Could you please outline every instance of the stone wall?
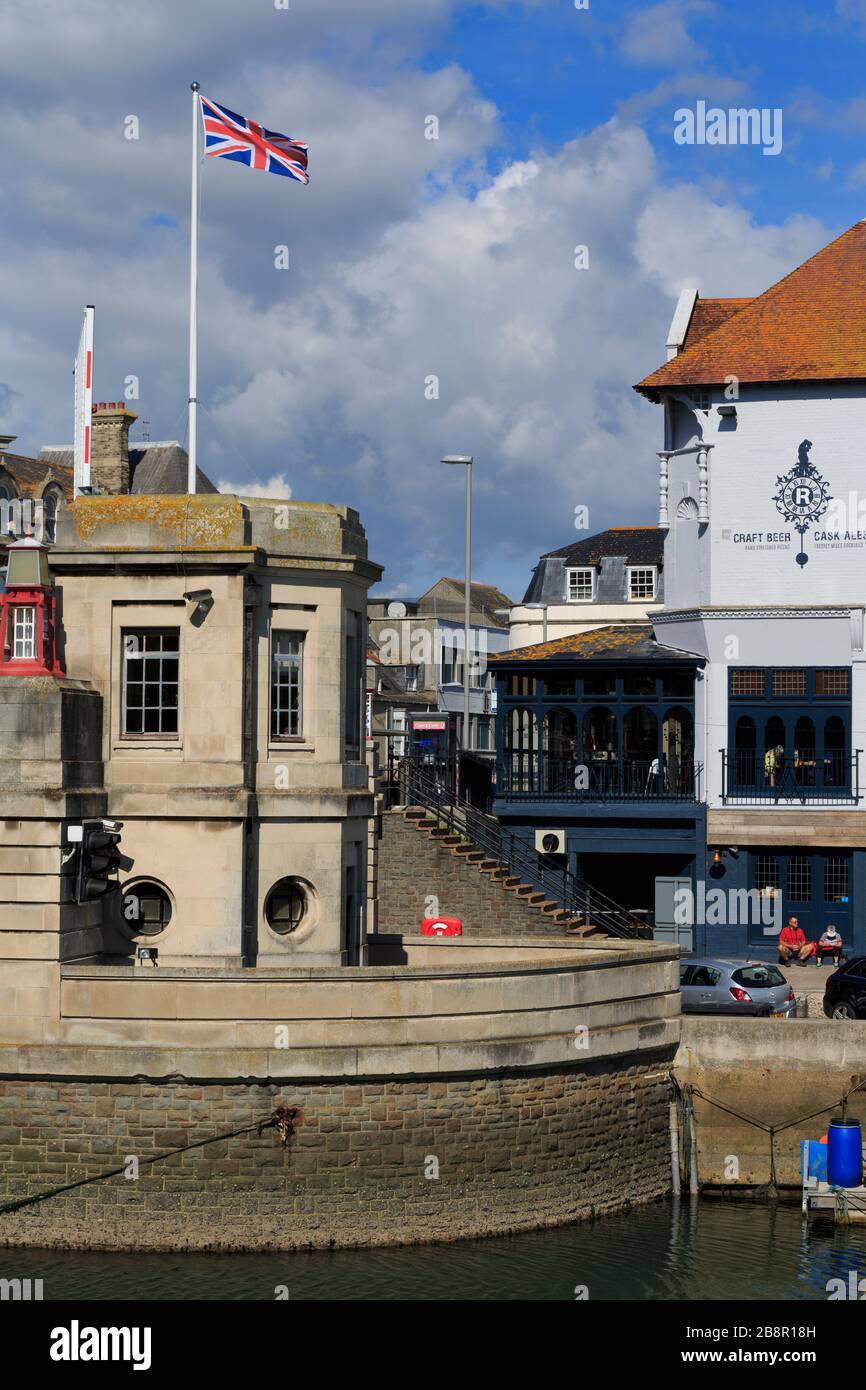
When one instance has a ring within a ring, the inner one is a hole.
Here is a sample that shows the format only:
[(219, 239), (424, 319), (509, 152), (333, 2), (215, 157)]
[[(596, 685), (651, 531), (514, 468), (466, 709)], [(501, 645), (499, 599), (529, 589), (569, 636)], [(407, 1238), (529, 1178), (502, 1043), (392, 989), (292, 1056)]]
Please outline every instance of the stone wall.
[[(137, 1180), (120, 1176), (97, 1182), (14, 1213), (0, 1213), (0, 1245), (158, 1249), (258, 1249), (406, 1243), (505, 1233), (563, 1223), (660, 1198), (670, 1187), (668, 1120), (670, 1047), (634, 1059), (616, 1058), (531, 1071), (408, 1080), (266, 1084), (78, 1081), (17, 1077), (0, 1081), (0, 1204), (123, 1166), (133, 1154), (141, 1164)], [(299, 1109), (294, 1133), (284, 1148), (273, 1128), (221, 1140), (146, 1167), (150, 1156), (265, 1122), (279, 1105)]]
[(679, 1084), (696, 1088), (701, 1094), (694, 1097), (698, 1178), (701, 1186), (748, 1189), (775, 1183), (779, 1187), (801, 1188), (800, 1140), (821, 1138), (832, 1115), (841, 1113), (840, 1097), (851, 1091), (846, 1112), (866, 1129), (866, 1090), (851, 1089), (866, 1084), (866, 1022), (843, 1023), (817, 1017), (783, 1021), (734, 1017), (684, 1016), (675, 1072)]
[[(434, 915), (456, 917), (462, 920), (464, 933), (500, 936), (561, 933), (564, 928), (518, 896), (437, 841), (404, 817), (400, 809), (382, 814), (382, 830), (379, 846), (378, 880), (379, 886), (378, 930), (385, 933), (416, 933), (424, 916)], [(438, 908), (432, 914), (425, 910), (425, 903), (432, 896), (438, 900)]]

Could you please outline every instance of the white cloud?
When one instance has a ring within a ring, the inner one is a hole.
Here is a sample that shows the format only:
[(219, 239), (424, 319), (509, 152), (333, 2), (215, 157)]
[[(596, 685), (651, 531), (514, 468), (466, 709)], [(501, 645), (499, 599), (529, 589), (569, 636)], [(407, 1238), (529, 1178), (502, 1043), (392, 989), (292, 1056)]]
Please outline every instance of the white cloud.
[[(6, 160), (0, 265), (0, 383), (0, 431), (17, 433), (24, 452), (71, 435), (71, 365), (83, 303), (97, 303), (95, 369), (98, 398), (118, 399), (128, 372), (141, 378), (140, 412), (156, 438), (183, 434), (186, 360), (189, 72), (196, 72), (215, 97), (279, 126), (310, 141), (313, 180), (308, 189), (213, 160), (204, 171), (200, 299), (200, 465), (227, 490), (349, 504), (359, 509), (388, 591), (419, 592), (439, 573), (460, 572), (463, 552), (463, 479), (438, 464), (444, 452), (475, 454), (475, 572), (519, 597), (539, 553), (571, 539), (575, 505), (589, 505), (592, 526), (653, 519), (661, 413), (635, 396), (629, 386), (662, 361), (674, 295), (685, 280), (709, 294), (753, 293), (767, 287), (830, 237), (814, 219), (758, 228), (739, 204), (691, 185), (667, 186), (644, 133), (621, 118), (559, 148), (510, 161), (490, 177), (486, 157), (500, 139), (498, 114), (458, 65), (420, 66), (425, 35), (448, 18), (449, 0), (351, 2), (292, 0), (288, 59), (272, 37), (288, 15), (253, 6), (244, 20), (245, 62), (237, 63), (238, 7), (227, 0), (184, 0), (185, 25), (167, 24), (168, 0), (132, 7), (91, 1), (94, 26), (113, 43), (83, 41), (62, 6), (8, 0), (0, 12), (0, 49), (17, 55), (0, 106), (16, 157)], [(377, 48), (374, 83), (367, 63), (343, 62), (326, 47), (336, 13), (347, 20), (341, 43), (367, 43), (360, 10), (388, 21), (387, 49)], [(139, 110), (143, 139), (123, 141), (122, 118)], [(291, 270), (274, 269), (274, 245), (290, 244)], [(440, 118), (440, 141), (423, 139), (427, 114)], [(589, 246), (589, 270), (573, 267), (577, 244)], [(155, 212), (176, 218), (179, 229), (148, 225)], [(425, 399), (425, 378), (439, 377), (439, 399)], [(56, 117), (64, 138), (49, 138)]]
[(713, 13), (715, 7), (706, 0), (661, 0), (661, 3), (639, 8), (630, 18), (624, 31), (621, 46), (622, 55), (632, 64), (673, 68), (703, 62), (707, 56), (706, 52), (692, 37), (688, 31), (687, 22), (691, 16), (704, 17)]
[(292, 490), (282, 472), (271, 477), (268, 481), (261, 483), (251, 480), (232, 481), (220, 480), (217, 485), (221, 493), (232, 494), (249, 497), (257, 497), (271, 499), (290, 499), (292, 495)]

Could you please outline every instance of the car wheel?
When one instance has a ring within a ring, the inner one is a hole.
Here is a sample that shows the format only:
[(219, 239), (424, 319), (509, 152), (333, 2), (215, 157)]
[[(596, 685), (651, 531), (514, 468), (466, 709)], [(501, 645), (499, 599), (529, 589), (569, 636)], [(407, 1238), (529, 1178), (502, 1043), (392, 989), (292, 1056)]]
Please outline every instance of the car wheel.
[(831, 1008), (830, 1017), (836, 1020), (856, 1020), (858, 1017), (858, 1013), (854, 1003), (848, 999), (843, 999), (836, 1002)]

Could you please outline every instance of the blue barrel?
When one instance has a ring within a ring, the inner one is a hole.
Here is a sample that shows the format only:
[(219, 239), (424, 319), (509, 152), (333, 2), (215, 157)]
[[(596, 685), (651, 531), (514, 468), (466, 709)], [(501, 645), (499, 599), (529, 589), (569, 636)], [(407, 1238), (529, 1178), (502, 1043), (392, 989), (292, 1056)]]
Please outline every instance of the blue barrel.
[(862, 1186), (863, 1174), (862, 1139), (860, 1122), (856, 1120), (838, 1118), (831, 1121), (828, 1131), (827, 1158), (828, 1182), (834, 1186), (850, 1188)]

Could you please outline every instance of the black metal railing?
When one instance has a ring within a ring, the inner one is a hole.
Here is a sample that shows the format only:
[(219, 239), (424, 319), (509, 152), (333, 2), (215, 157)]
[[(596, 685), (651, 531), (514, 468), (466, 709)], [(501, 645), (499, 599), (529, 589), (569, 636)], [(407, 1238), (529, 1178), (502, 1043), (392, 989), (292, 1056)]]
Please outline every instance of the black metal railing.
[(580, 762), (573, 757), (566, 758), (543, 754), (505, 754), (497, 770), (496, 796), (513, 799), (622, 801), (627, 800), (673, 800), (700, 801), (703, 766), (690, 759), (679, 761), (658, 759)]
[(552, 857), (539, 854), (527, 840), (507, 830), (493, 817), (459, 801), (441, 779), (408, 760), (403, 767), (403, 804), (421, 806), (439, 821), (440, 825), (481, 851), (510, 875), (544, 893), (546, 899), (556, 903), (574, 918), (604, 928), (613, 936), (629, 938), (652, 938), (652, 927), (643, 918), (629, 911), (570, 872), (566, 866), (552, 863)]
[(760, 803), (798, 800), (803, 803), (828, 805), (859, 801), (859, 749), (850, 755), (840, 750), (829, 750), (821, 754), (812, 749), (800, 749), (790, 754), (774, 749), (762, 754), (752, 750), (735, 749), (731, 752), (721, 748), (722, 770), (722, 800), (740, 803)]

